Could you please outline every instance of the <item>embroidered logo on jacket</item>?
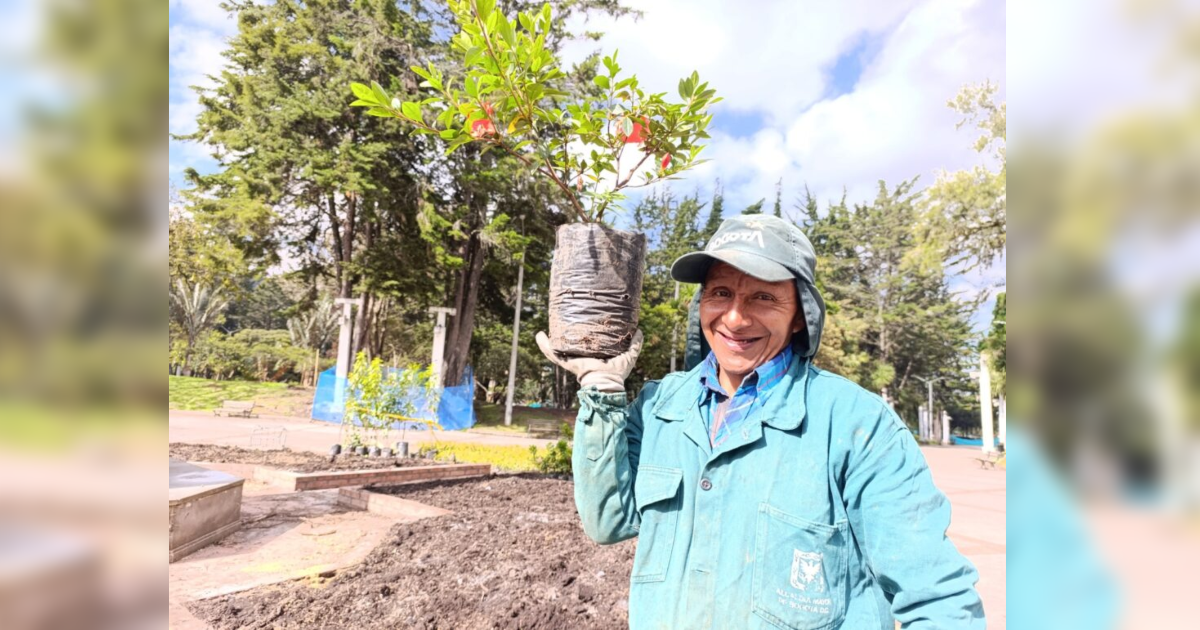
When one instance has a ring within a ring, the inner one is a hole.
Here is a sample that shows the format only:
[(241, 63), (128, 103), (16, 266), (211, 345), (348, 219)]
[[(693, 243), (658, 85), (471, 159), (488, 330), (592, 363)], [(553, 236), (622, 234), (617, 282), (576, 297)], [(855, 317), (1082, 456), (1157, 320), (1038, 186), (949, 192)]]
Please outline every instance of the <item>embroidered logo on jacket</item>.
[(822, 569), (823, 556), (819, 553), (803, 552), (795, 548), (791, 570), (790, 585), (801, 591), (811, 591), (817, 593), (825, 592), (825, 582)]

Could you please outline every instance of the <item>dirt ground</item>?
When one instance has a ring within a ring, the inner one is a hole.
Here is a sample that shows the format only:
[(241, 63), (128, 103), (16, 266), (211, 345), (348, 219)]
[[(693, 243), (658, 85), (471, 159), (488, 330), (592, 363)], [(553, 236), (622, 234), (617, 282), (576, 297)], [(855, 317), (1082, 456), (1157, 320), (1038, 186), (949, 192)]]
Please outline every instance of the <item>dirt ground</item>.
[(434, 465), (439, 463), (429, 459), (417, 458), (375, 457), (339, 454), (332, 462), (329, 456), (303, 451), (293, 451), (288, 449), (260, 450), (218, 445), (171, 443), (169, 447), (169, 456), (191, 462), (203, 462), (263, 465), (283, 470), (303, 473), (350, 470), (368, 470), (398, 467)]
[(611, 546), (598, 546), (583, 534), (574, 506), (572, 482), (540, 475), (525, 474), (392, 487), (387, 492), (415, 501), (451, 510), (453, 514), (396, 525), (362, 563), (325, 577), (268, 586), (189, 604), (192, 612), (215, 628), (426, 628), (476, 629), (545, 628), (617, 629), (628, 627), (628, 581), (635, 549), (634, 540)]

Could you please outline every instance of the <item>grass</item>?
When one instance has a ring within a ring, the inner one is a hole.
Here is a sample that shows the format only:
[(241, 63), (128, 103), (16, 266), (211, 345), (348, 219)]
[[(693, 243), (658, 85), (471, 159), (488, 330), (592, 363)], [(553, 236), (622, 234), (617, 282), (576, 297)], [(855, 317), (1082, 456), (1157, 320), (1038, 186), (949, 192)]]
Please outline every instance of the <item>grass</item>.
[(201, 378), (168, 376), (169, 409), (186, 410), (208, 410), (218, 408), (225, 400), (244, 401), (253, 401), (267, 410), (287, 415), (306, 416), (312, 400), (313, 389), (283, 383), (240, 381), (217, 381)]
[(479, 403), (475, 404), (476, 422), (474, 429), (485, 429), (489, 431), (524, 435), (527, 430), (527, 424), (530, 419), (556, 419), (573, 425), (577, 412), (576, 410), (564, 410), (546, 407), (534, 408), (514, 405), (512, 425), (508, 426), (504, 425), (504, 404), (495, 404)]
[[(451, 456), (459, 463), (491, 464), (497, 471), (514, 472), (537, 471), (537, 464), (528, 446), (501, 446), (451, 442), (436, 442), (433, 446), (438, 450), (437, 461), (451, 461)], [(539, 454), (545, 455), (545, 449), (539, 449)]]

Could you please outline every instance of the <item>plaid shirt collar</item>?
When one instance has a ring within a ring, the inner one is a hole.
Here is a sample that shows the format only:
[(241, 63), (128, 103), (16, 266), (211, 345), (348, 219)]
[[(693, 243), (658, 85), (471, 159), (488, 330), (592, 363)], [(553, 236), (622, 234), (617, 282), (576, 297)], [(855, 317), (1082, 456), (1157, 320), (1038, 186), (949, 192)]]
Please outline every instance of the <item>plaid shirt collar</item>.
[[(768, 391), (781, 380), (788, 370), (793, 357), (793, 352), (789, 344), (773, 358), (760, 366), (743, 380), (737, 391), (733, 395), (742, 396), (750, 393), (756, 398)], [(701, 402), (706, 400), (715, 393), (728, 398), (730, 393), (725, 392), (719, 381), (718, 364), (714, 353), (710, 351), (702, 365), (700, 375), (701, 383), (705, 386), (701, 394)]]

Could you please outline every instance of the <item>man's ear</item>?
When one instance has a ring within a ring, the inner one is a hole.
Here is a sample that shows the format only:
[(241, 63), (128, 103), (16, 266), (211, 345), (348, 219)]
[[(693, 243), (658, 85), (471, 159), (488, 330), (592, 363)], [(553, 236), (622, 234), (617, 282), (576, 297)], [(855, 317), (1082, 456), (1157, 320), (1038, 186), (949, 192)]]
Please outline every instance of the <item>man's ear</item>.
[(791, 332), (794, 334), (798, 333), (806, 329), (807, 325), (804, 313), (803, 307), (797, 308), (797, 313), (794, 320)]

